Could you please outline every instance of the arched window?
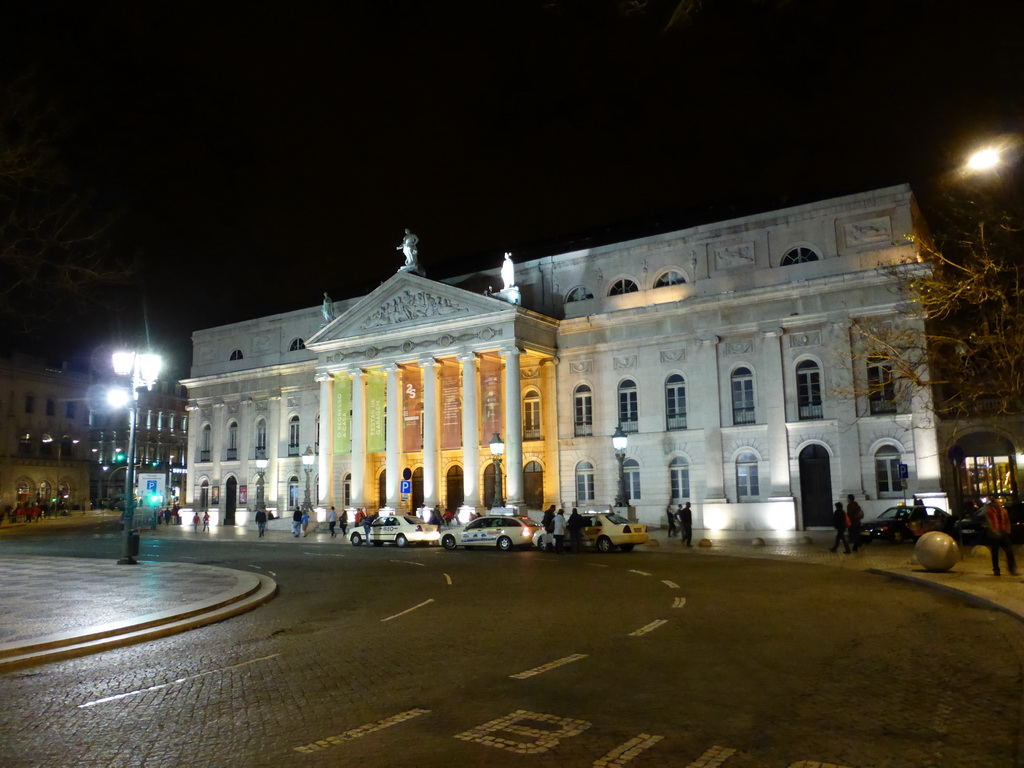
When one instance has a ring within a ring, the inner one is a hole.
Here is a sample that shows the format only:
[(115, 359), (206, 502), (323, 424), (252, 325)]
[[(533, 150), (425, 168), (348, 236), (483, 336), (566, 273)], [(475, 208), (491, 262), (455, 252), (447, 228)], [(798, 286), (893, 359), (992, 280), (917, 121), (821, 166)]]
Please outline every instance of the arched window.
[(736, 476), (738, 501), (742, 501), (756, 499), (759, 495), (759, 473), (758, 458), (755, 453), (748, 451), (738, 454), (736, 461)]
[(878, 449), (875, 454), (875, 469), (877, 493), (880, 498), (892, 498), (898, 496), (902, 493), (902, 483), (899, 473), (899, 466), (901, 462), (901, 452), (895, 446), (887, 445)]
[(343, 478), (342, 489), (343, 507), (347, 509), (347, 508), (351, 507), (351, 487), (352, 477), (351, 473), (346, 473)]
[(200, 451), (199, 462), (207, 462), (211, 460), (211, 450), (212, 432), (210, 424), (205, 424), (202, 429), (200, 440)]
[(39, 483), (38, 492), (38, 502), (44, 505), (48, 505), (54, 501), (52, 493), (52, 488), (49, 481), (44, 480)]
[(289, 347), (289, 351), (297, 351), (306, 349), (304, 340), (301, 338), (296, 338), (291, 341)]
[(260, 418), (256, 425), (256, 437), (255, 442), (256, 458), (266, 458), (267, 442), (267, 427), (265, 419)]
[(686, 282), (685, 276), (680, 272), (676, 270), (668, 270), (660, 275), (655, 281), (654, 286), (656, 288), (685, 284)]
[(238, 459), (238, 427), (237, 422), (232, 421), (228, 423), (227, 431), (226, 460), (230, 461)]
[(798, 246), (787, 251), (782, 258), (780, 262), (780, 266), (786, 266), (816, 261), (820, 259), (819, 255), (813, 250), (802, 246)]
[(565, 297), (565, 303), (569, 303), (586, 300), (594, 297), (587, 292), (585, 286), (576, 286), (567, 293)]
[(299, 456), (300, 427), (300, 420), (298, 415), (293, 415), (290, 419), (289, 423), (288, 456)]
[(199, 506), (200, 510), (208, 510), (210, 503), (210, 485), (208, 480), (204, 479), (201, 483), (199, 491)]
[(628, 378), (618, 385), (618, 422), (624, 432), (629, 433), (636, 433), (638, 429), (638, 395), (636, 382)]
[(613, 283), (609, 291), (609, 296), (620, 295), (639, 291), (637, 284), (633, 280), (626, 278), (622, 278)]
[(808, 420), (823, 419), (823, 414), (820, 367), (814, 360), (804, 360), (797, 365), (796, 371), (799, 420)]
[(594, 472), (593, 465), (589, 462), (583, 461), (577, 464), (575, 473), (576, 481), (576, 500), (578, 503), (582, 502), (593, 501), (595, 497)]
[(686, 387), (684, 378), (679, 374), (672, 374), (667, 378), (665, 386), (666, 416), (666, 430), (672, 430), (687, 429)]
[(733, 406), (733, 424), (738, 425), (755, 423), (754, 390), (753, 374), (747, 367), (739, 367), (733, 373), (731, 379)]
[(288, 481), (288, 509), (292, 511), (300, 504), (299, 479), (297, 475), (292, 475)]
[(685, 457), (674, 457), (670, 463), (669, 468), (670, 477), (671, 499), (673, 503), (677, 503), (689, 500), (690, 493), (689, 465)]
[(574, 435), (578, 437), (592, 435), (593, 423), (592, 394), (591, 388), (587, 385), (581, 384), (574, 390)]
[(523, 422), (523, 440), (537, 440), (541, 439), (541, 403), (539, 391), (532, 389), (527, 391), (524, 397), (522, 414)]
[(627, 497), (627, 502), (630, 503), (641, 499), (640, 466), (636, 460), (631, 458), (624, 461), (623, 466)]
[(243, 360), (243, 354), (240, 349), (234, 349), (229, 356), (229, 361)]

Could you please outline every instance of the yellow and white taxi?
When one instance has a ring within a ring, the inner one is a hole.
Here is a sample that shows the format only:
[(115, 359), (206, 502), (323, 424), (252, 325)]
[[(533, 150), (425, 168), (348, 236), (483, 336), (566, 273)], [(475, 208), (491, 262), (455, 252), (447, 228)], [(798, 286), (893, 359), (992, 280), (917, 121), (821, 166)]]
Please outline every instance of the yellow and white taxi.
[(440, 536), (438, 526), (429, 524), (418, 518), (406, 515), (388, 515), (375, 518), (370, 526), (368, 537), (363, 526), (356, 526), (350, 530), (349, 539), (353, 545), (359, 546), (368, 541), (375, 546), (381, 546), (387, 541), (398, 547), (404, 547), (410, 544), (432, 545), (437, 543)]
[(508, 551), (517, 547), (531, 547), (536, 532), (544, 530), (541, 524), (526, 516), (488, 515), (476, 519), (468, 523), (463, 529), (444, 533), (441, 538), (441, 543), (447, 550), (454, 550), (459, 546), (468, 547), (495, 547), (503, 551)]
[[(582, 533), (584, 547), (595, 547), (599, 552), (606, 553), (617, 547), (624, 552), (629, 552), (638, 544), (642, 544), (648, 541), (647, 526), (630, 521), (617, 514), (590, 511), (580, 514), (584, 522)], [(552, 534), (546, 534), (543, 529), (534, 536), (534, 544), (542, 550), (551, 550), (555, 544)], [(564, 544), (569, 547), (571, 539), (567, 531)]]

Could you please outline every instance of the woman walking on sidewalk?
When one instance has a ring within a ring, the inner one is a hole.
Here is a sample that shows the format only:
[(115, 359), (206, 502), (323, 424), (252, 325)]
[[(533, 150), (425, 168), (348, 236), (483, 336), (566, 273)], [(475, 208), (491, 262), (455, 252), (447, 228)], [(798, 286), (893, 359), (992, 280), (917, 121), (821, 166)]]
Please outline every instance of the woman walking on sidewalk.
[(829, 551), (835, 553), (840, 543), (844, 545), (844, 554), (849, 554), (851, 551), (846, 535), (846, 533), (849, 523), (846, 513), (841, 502), (836, 502), (833, 514), (833, 525), (836, 531), (836, 538), (833, 546)]

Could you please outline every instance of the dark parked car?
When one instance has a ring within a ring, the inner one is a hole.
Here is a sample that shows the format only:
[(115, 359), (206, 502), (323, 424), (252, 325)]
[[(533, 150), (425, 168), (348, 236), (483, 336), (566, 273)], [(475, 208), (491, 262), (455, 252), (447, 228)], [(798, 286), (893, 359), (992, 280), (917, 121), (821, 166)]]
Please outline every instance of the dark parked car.
[(915, 540), (925, 533), (933, 531), (953, 533), (953, 519), (948, 512), (940, 508), (920, 505), (910, 506), (901, 505), (888, 508), (876, 518), (862, 521), (861, 537), (864, 543), (877, 539), (885, 539), (897, 544), (910, 540)]
[[(956, 521), (951, 533), (958, 542), (967, 545), (988, 544), (985, 530), (987, 506), (983, 506), (967, 517)], [(1011, 538), (1014, 543), (1024, 543), (1024, 504), (1020, 503), (1013, 504), (1004, 499), (1003, 503), (1006, 508), (1011, 522)]]

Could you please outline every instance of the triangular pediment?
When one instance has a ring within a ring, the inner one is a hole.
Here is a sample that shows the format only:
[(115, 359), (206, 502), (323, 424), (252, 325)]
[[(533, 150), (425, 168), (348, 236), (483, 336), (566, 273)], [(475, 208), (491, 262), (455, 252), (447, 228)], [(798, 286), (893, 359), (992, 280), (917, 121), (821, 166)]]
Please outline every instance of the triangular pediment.
[(368, 336), (377, 337), (394, 333), (406, 334), (419, 327), (435, 327), (440, 323), (471, 321), (476, 318), (516, 312), (516, 306), (499, 299), (480, 295), (408, 272), (400, 272), (392, 277), (322, 329), (306, 342), (307, 347), (334, 346), (340, 342), (356, 342)]

